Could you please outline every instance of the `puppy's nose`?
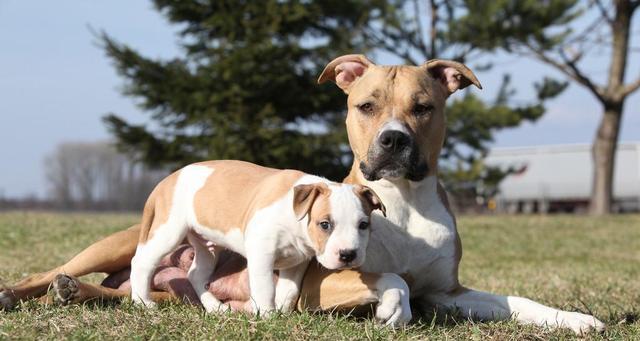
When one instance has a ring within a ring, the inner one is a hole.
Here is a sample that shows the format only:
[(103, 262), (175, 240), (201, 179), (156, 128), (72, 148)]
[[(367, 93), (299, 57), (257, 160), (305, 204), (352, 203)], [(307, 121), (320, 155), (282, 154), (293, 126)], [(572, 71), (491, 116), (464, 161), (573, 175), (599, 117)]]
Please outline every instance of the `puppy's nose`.
[(379, 137), (378, 142), (381, 147), (386, 150), (395, 150), (400, 149), (409, 145), (410, 140), (410, 136), (402, 131), (396, 130), (385, 130)]
[(345, 263), (348, 263), (354, 260), (357, 256), (357, 251), (352, 249), (351, 250), (341, 249), (343, 250), (339, 250), (339, 260)]

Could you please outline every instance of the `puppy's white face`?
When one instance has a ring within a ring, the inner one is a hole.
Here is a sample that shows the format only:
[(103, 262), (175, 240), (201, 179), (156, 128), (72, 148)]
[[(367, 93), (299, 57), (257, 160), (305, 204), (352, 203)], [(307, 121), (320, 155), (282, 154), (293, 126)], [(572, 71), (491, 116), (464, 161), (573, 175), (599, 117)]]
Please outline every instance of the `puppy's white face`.
[(366, 256), (366, 250), (370, 234), (370, 215), (373, 210), (384, 208), (375, 193), (367, 187), (356, 185), (332, 184), (328, 185), (322, 184), (302, 185), (303, 186), (312, 186), (304, 189), (309, 192), (307, 199), (312, 201), (307, 212), (308, 218), (307, 232), (315, 250), (316, 256), (320, 264), (329, 269), (339, 269), (357, 267), (363, 264)]

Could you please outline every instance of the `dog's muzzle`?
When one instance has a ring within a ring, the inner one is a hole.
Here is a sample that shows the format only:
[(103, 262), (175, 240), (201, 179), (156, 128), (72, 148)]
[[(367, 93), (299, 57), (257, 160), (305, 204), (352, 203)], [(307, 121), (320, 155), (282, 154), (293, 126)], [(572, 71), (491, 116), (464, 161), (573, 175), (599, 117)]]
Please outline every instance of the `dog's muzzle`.
[(416, 181), (422, 180), (426, 175), (428, 171), (427, 163), (423, 159), (413, 137), (404, 131), (398, 130), (386, 130), (381, 133), (376, 140), (370, 147), (367, 154), (367, 161), (360, 161), (360, 168), (365, 178), (370, 181), (374, 181), (383, 178), (392, 179), (405, 178), (409, 180)]

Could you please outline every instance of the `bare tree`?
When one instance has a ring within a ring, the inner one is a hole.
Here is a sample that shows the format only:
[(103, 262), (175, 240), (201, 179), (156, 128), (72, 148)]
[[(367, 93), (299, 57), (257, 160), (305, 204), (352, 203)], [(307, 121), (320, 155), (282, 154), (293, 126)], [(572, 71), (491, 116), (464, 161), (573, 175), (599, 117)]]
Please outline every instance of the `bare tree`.
[(141, 208), (147, 196), (158, 181), (166, 174), (166, 170), (151, 170), (147, 167), (135, 161), (132, 157), (117, 152), (112, 144), (103, 142), (93, 143), (66, 143), (59, 145), (53, 153), (45, 159), (45, 165), (46, 177), (49, 184), (49, 196), (55, 202), (57, 207), (64, 209), (98, 209), (133, 210)]
[[(584, 87), (601, 103), (603, 111), (592, 148), (594, 168), (590, 213), (597, 215), (605, 214), (611, 212), (614, 167), (619, 133), (625, 102), (628, 96), (640, 88), (640, 75), (633, 81), (625, 83), (625, 75), (628, 68), (628, 60), (630, 49), (632, 19), (636, 10), (640, 4), (640, 0), (617, 0), (610, 2), (596, 0), (581, 3), (577, 6), (569, 6), (556, 16), (557, 20), (549, 25), (547, 33), (539, 32), (511, 42), (510, 48), (518, 52), (537, 59), (551, 66), (576, 83)], [(608, 50), (609, 56), (607, 80), (599, 82), (592, 73), (585, 71), (583, 62), (603, 48)], [(582, 29), (568, 28), (568, 24), (579, 18), (585, 20), (592, 17), (592, 21)]]

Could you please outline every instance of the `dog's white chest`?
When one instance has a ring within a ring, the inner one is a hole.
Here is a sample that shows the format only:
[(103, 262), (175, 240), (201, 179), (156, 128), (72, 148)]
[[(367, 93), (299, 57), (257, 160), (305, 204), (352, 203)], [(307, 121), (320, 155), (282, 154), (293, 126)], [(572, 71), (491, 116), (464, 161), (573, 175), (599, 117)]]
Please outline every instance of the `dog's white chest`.
[(437, 181), (434, 177), (425, 179), (420, 189), (412, 191), (412, 197), (393, 188), (374, 188), (387, 206), (387, 219), (377, 215), (373, 217), (372, 232), (365, 264), (362, 270), (373, 272), (393, 272), (410, 277), (412, 295), (419, 295), (422, 291), (440, 288), (455, 284), (456, 242), (457, 234), (453, 218), (449, 213), (437, 194)]

